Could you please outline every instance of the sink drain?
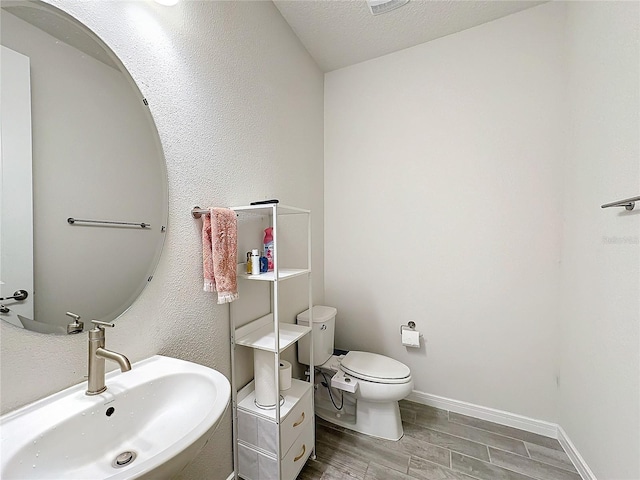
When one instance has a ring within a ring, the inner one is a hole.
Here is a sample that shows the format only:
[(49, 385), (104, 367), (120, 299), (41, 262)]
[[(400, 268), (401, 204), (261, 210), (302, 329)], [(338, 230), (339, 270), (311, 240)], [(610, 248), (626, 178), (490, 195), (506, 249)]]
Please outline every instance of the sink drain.
[(125, 451), (120, 454), (113, 460), (112, 465), (115, 468), (120, 468), (130, 464), (134, 461), (136, 457), (136, 453), (131, 451)]

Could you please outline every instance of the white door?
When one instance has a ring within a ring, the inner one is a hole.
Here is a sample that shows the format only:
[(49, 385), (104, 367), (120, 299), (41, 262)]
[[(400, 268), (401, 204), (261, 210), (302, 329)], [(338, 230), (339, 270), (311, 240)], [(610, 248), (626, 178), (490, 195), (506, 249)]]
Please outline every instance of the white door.
[(27, 290), (29, 297), (25, 300), (20, 302), (12, 300), (0, 301), (10, 311), (0, 314), (0, 318), (22, 327), (17, 315), (21, 315), (30, 319), (34, 319), (33, 284), (33, 216), (32, 183), (31, 106), (30, 73), (30, 62), (28, 57), (1, 45), (0, 61), (0, 233), (0, 298), (10, 296), (17, 290)]

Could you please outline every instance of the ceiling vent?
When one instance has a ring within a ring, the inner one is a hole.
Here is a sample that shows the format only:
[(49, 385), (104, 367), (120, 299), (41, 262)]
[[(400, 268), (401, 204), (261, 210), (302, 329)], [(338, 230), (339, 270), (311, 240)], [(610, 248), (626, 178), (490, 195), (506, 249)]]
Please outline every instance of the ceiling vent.
[(409, 0), (367, 0), (367, 3), (371, 12), (374, 16), (377, 15), (383, 14), (407, 4)]

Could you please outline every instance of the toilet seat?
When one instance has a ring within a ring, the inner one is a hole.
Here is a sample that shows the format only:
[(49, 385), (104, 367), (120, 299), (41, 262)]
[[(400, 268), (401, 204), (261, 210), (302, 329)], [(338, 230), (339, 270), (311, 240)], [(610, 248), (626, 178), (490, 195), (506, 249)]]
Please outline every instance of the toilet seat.
[(400, 362), (385, 356), (367, 352), (355, 351), (351, 351), (342, 359), (340, 367), (344, 372), (356, 378), (370, 382), (386, 384), (402, 384), (411, 381), (411, 373), (409, 367)]

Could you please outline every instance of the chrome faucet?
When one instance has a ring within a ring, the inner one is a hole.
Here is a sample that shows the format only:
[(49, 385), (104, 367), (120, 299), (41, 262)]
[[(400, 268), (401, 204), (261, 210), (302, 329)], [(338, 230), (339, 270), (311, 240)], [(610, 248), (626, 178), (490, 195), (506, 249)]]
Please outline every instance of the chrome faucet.
[(84, 322), (80, 322), (80, 316), (75, 314), (71, 312), (66, 312), (66, 315), (72, 318), (73, 321), (67, 325), (67, 334), (74, 334), (81, 333), (84, 328)]
[(131, 365), (128, 359), (122, 354), (110, 351), (105, 349), (105, 331), (103, 327), (115, 327), (115, 324), (95, 320), (91, 320), (97, 327), (89, 331), (88, 382), (88, 388), (85, 395), (96, 395), (104, 392), (107, 388), (105, 384), (105, 359), (109, 359), (118, 363), (122, 372), (131, 371)]

